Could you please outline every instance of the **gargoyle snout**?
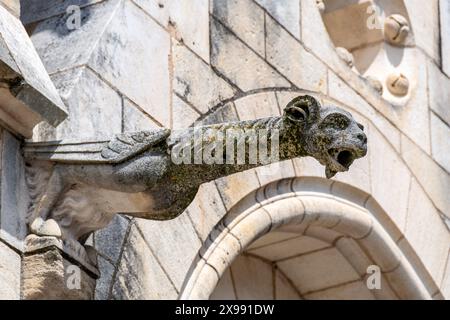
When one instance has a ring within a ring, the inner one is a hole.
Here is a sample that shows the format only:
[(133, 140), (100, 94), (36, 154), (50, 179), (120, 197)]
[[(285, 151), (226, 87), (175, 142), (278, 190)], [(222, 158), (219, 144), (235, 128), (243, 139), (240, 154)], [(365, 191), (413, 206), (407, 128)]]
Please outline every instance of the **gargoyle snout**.
[(357, 139), (363, 143), (363, 144), (367, 144), (367, 135), (366, 137), (365, 133), (361, 132), (363, 133), (358, 133), (357, 135)]
[(355, 133), (357, 152), (358, 157), (364, 157), (367, 153), (367, 142), (368, 140), (366, 135), (364, 132), (364, 127), (360, 124), (358, 122), (357, 127), (358, 125), (357, 132)]

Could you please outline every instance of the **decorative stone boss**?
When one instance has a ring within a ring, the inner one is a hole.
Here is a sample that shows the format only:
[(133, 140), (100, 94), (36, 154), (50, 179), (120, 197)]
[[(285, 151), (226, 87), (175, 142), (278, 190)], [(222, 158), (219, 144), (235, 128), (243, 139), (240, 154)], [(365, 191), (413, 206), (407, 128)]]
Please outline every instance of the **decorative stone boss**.
[[(190, 128), (180, 132), (172, 132), (167, 129), (120, 134), (111, 139), (90, 142), (64, 141), (26, 144), (24, 152), (28, 162), (28, 184), (32, 200), (28, 219), (31, 232), (38, 235), (60, 237), (65, 240), (84, 240), (91, 232), (107, 225), (116, 212), (142, 218), (162, 220), (174, 218), (183, 212), (194, 198), (201, 184), (230, 174), (277, 161), (299, 157), (312, 156), (325, 166), (327, 179), (339, 172), (347, 171), (355, 159), (365, 156), (367, 152), (367, 139), (362, 125), (356, 122), (348, 112), (333, 106), (321, 107), (318, 101), (310, 96), (300, 96), (289, 103), (284, 110), (283, 116), (247, 121), (233, 122)], [(270, 157), (266, 152), (270, 148)]]

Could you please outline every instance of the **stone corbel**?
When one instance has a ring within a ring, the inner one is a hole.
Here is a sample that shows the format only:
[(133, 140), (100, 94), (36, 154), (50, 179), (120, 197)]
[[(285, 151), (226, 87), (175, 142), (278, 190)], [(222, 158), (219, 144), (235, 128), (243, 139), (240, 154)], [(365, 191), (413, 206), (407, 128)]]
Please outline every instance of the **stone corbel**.
[(17, 135), (31, 139), (33, 127), (43, 120), (56, 127), (68, 115), (66, 109), (43, 64), (38, 55), (23, 25), (17, 17), (20, 6), (18, 0), (0, 0), (0, 121), (1, 125)]

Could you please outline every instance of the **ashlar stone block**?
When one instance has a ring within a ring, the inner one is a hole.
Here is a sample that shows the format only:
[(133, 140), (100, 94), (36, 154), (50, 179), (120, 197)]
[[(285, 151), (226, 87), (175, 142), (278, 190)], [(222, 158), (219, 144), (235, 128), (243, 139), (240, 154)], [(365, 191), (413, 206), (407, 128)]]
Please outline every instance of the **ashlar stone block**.
[(261, 56), (264, 57), (265, 53), (264, 26), (264, 11), (251, 0), (231, 0), (227, 1), (215, 0), (212, 3), (212, 14), (235, 33), (239, 38), (254, 50)]
[(421, 48), (432, 58), (437, 62), (440, 60), (439, 39), (439, 0), (431, 0), (426, 2), (419, 0), (409, 0), (404, 2), (410, 17), (415, 40), (417, 46)]
[(209, 62), (209, 14), (208, 5), (209, 0), (193, 0), (189, 1), (179, 0), (132, 0), (159, 22), (165, 28), (167, 28), (175, 39), (184, 43), (190, 48), (206, 62)]
[(172, 220), (166, 221), (151, 221), (140, 219), (137, 220), (137, 224), (141, 230), (148, 244), (173, 282), (177, 290), (181, 290), (184, 280), (188, 276), (188, 272), (201, 246), (201, 243), (194, 228), (191, 223), (187, 214), (183, 214)]
[(247, 96), (239, 99), (235, 101), (236, 110), (237, 110), (240, 120), (252, 120), (260, 118), (264, 118), (274, 116), (279, 116), (280, 112), (276, 98), (275, 93), (273, 92), (265, 92)]
[(446, 262), (446, 258), (450, 247), (450, 234), (444, 223), (432, 203), (428, 198), (425, 193), (415, 179), (412, 183), (408, 209), (408, 216), (405, 233), (405, 237), (410, 243), (432, 276), (436, 283), (440, 283), (442, 278)]
[(409, 167), (436, 207), (448, 218), (450, 217), (450, 204), (448, 200), (448, 190), (450, 190), (450, 175), (433, 161), (429, 156), (408, 138), (406, 136), (402, 136), (402, 156)]
[(4, 243), (0, 241), (0, 284), (1, 282), (0, 291), (0, 299), (5, 300), (16, 300), (20, 299), (20, 285), (21, 277), (20, 273), (21, 267), (21, 259), (19, 254)]
[(171, 125), (173, 130), (179, 130), (184, 129), (194, 124), (196, 120), (200, 117), (200, 114), (190, 106), (183, 100), (175, 94), (173, 94), (172, 101), (172, 123)]
[(49, 247), (45, 250), (26, 254), (22, 263), (22, 294), (25, 299), (30, 300), (53, 299), (90, 300), (94, 298), (95, 282), (96, 276), (91, 274), (79, 266), (73, 264), (57, 247)]
[(431, 137), (432, 151), (433, 157), (446, 171), (450, 173), (450, 129), (449, 125), (442, 121), (440, 118), (433, 114), (431, 114), (431, 124), (430, 122), (431, 130)]
[[(441, 36), (441, 51), (442, 53), (446, 52), (450, 52), (450, 2), (447, 0), (440, 0), (439, 3), (440, 20)], [(444, 72), (450, 77), (450, 58), (447, 54), (443, 54), (441, 58), (442, 60), (442, 67)]]
[(123, 122), (122, 120), (123, 128), (123, 132), (132, 132), (144, 130), (146, 131), (149, 130), (160, 129), (161, 127), (155, 120), (151, 119), (149, 115), (141, 110), (137, 105), (133, 103), (128, 99), (123, 97)]
[(295, 0), (274, 1), (272, 0), (256, 0), (257, 3), (267, 10), (267, 11), (276, 21), (282, 25), (293, 35), (300, 40), (300, 11), (301, 1)]
[(234, 88), (224, 80), (215, 74), (209, 66), (183, 45), (175, 42), (172, 46), (173, 53), (174, 75), (174, 91), (197, 108), (200, 112), (205, 113), (210, 109), (223, 101), (231, 98), (236, 92), (236, 88)]
[(273, 282), (272, 277), (273, 275), (271, 265), (253, 257), (239, 256), (234, 262), (231, 267), (232, 274), (235, 282), (236, 294), (238, 299), (273, 299), (273, 288), (272, 284)]
[(56, 128), (56, 139), (67, 138), (88, 138), (106, 136), (120, 132), (122, 128), (121, 109), (122, 111), (122, 99), (118, 93), (100, 78), (91, 70), (87, 68), (84, 70), (76, 87), (74, 87), (69, 97), (65, 101), (69, 109), (69, 118)]
[[(428, 84), (429, 90), (430, 108), (435, 112), (450, 126), (450, 108), (448, 102), (450, 99), (450, 82), (449, 75), (447, 76), (441, 72), (441, 70), (431, 61), (429, 61), (428, 66)], [(450, 28), (449, 33), (450, 35)]]
[[(408, 169), (400, 157), (382, 136), (378, 130), (371, 128), (370, 133), (371, 140), (370, 145), (372, 148), (370, 161), (372, 184), (372, 195), (384, 209), (400, 230), (404, 230), (406, 219), (408, 197), (411, 175)], [(378, 157), (383, 154), (383, 161)]]
[(275, 66), (281, 72), (292, 82), (299, 88), (319, 92), (327, 92), (327, 67), (310, 53), (306, 51), (300, 43), (280, 26), (276, 21), (269, 16), (266, 16), (266, 48), (267, 52), (266, 55), (268, 62)]
[(28, 191), (25, 181), (25, 168), (20, 149), (20, 141), (15, 138), (12, 134), (4, 130), (2, 134), (1, 143), (2, 154), (1, 161), (1, 194), (0, 217), (0, 238), (4, 240), (21, 251), (23, 247), (23, 241), (27, 233), (27, 227), (25, 221), (29, 202)]
[(128, 98), (138, 105), (164, 126), (168, 127), (170, 120), (170, 111), (169, 107), (170, 99), (169, 63), (170, 45), (169, 34), (141, 10), (129, 1), (124, 1), (117, 9), (114, 17), (99, 40), (88, 64), (99, 74)]
[(211, 20), (211, 37), (212, 41), (211, 64), (222, 74), (243, 91), (247, 91), (261, 88), (284, 87), (290, 87), (290, 83), (282, 76), (270, 66), (259, 56), (227, 30), (222, 24), (215, 19)]
[(120, 300), (125, 299), (176, 299), (178, 294), (173, 285), (151, 251), (135, 225), (131, 229), (126, 244), (124, 245), (122, 257), (117, 267), (116, 276), (113, 281), (112, 294), (111, 298)]

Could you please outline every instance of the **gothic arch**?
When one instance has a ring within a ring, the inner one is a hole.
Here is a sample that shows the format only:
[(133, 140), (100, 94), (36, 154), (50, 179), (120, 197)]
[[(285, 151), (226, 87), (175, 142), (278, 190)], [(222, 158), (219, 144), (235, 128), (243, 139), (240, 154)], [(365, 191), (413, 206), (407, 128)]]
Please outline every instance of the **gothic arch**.
[[(336, 247), (359, 274), (364, 278), (368, 265), (376, 265), (380, 267), (383, 279), (388, 285), (381, 289), (373, 292), (374, 296), (379, 299), (397, 298), (402, 299), (430, 299), (440, 293), (435, 291), (437, 287), (428, 283), (429, 281), (423, 278), (424, 270), (418, 270), (422, 267), (412, 263), (416, 258), (413, 254), (402, 251), (396, 243), (398, 235), (393, 226), (371, 196), (342, 183), (336, 182), (332, 184), (322, 178), (291, 178), (276, 181), (258, 189), (249, 194), (240, 201), (229, 211), (212, 231), (200, 251), (199, 258), (195, 262), (180, 294), (180, 299), (207, 299), (215, 288), (221, 276), (239, 254), (255, 240), (273, 230), (286, 230), (303, 234), (336, 244), (341, 239), (347, 238), (355, 241), (360, 249), (359, 253), (351, 252), (344, 245)], [(361, 260), (361, 254), (366, 257)]]

